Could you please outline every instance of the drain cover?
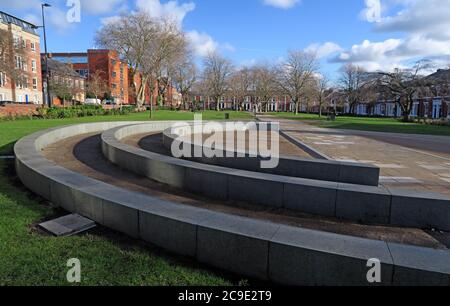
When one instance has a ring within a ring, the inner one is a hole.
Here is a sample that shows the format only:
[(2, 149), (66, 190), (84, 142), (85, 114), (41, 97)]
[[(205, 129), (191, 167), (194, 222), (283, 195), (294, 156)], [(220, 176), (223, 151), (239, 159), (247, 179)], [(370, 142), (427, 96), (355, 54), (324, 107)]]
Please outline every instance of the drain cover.
[(39, 224), (39, 226), (48, 232), (58, 237), (75, 235), (88, 230), (96, 226), (95, 222), (91, 220), (81, 216), (77, 214), (72, 214), (52, 220)]

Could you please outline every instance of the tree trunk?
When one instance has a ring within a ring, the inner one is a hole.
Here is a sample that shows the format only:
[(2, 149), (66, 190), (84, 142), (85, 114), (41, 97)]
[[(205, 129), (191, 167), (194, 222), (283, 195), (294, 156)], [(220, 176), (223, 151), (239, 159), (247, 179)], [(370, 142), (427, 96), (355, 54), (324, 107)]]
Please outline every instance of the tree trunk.
[(138, 109), (141, 109), (145, 102), (145, 91), (146, 85), (148, 78), (147, 76), (143, 76), (141, 82), (137, 95), (137, 103)]

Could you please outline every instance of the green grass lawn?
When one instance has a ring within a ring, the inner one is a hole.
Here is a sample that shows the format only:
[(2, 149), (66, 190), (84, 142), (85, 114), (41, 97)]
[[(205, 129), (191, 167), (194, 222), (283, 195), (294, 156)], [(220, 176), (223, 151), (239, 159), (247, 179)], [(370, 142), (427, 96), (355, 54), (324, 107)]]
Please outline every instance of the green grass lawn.
[[(37, 119), (31, 120), (27, 119), (14, 121), (0, 121), (0, 154), (5, 154), (8, 152), (12, 152), (13, 145), (18, 139), (35, 132), (45, 129), (63, 125), (82, 123), (108, 121), (150, 121), (150, 117), (149, 112), (145, 112), (141, 113), (134, 113), (122, 116), (101, 116), (66, 119)], [(158, 111), (154, 113), (153, 120), (157, 121), (172, 120), (194, 120), (194, 113), (190, 112)], [(203, 115), (203, 120), (224, 120), (225, 112), (207, 111), (202, 113)], [(230, 114), (230, 120), (247, 120), (252, 119), (251, 114), (244, 112), (226, 112)]]
[(301, 120), (313, 125), (325, 128), (330, 128), (356, 130), (398, 133), (416, 134), (439, 135), (450, 136), (450, 127), (444, 126), (429, 125), (413, 123), (406, 123), (396, 119), (390, 118), (377, 118), (355, 117), (347, 117), (345, 116), (337, 117), (336, 121), (327, 121), (326, 115), (321, 118), (315, 114), (302, 114), (296, 115), (292, 113), (271, 113), (269, 114), (280, 118), (296, 120)]
[[(67, 238), (56, 238), (44, 235), (36, 231), (35, 224), (63, 213), (50, 206), (42, 199), (34, 196), (25, 189), (15, 177), (13, 161), (9, 161), (0, 161), (0, 285), (68, 285), (66, 278), (67, 269), (66, 264), (68, 259), (77, 258), (81, 260), (82, 270), (82, 285), (235, 285), (241, 281), (234, 277), (205, 268), (185, 258), (172, 256), (158, 249), (101, 227), (83, 235)], [(148, 120), (148, 112), (123, 116), (108, 117), (108, 116), (58, 120), (21, 120), (0, 122), (0, 138), (1, 154), (12, 154), (13, 143), (24, 136), (39, 130), (57, 126), (77, 123), (103, 121)], [(158, 111), (155, 116), (155, 120), (193, 120), (193, 114), (180, 112)], [(223, 119), (223, 113), (205, 112), (204, 119)], [(248, 113), (231, 113), (231, 119), (250, 119)]]

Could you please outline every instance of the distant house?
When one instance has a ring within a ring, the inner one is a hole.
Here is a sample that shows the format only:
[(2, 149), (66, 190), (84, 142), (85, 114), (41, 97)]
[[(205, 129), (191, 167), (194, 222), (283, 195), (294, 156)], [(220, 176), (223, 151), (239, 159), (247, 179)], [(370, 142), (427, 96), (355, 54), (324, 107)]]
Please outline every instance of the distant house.
[[(61, 106), (80, 104), (84, 103), (85, 99), (85, 93), (86, 79), (75, 71), (70, 64), (63, 63), (50, 58), (48, 61), (49, 77), (49, 88), (52, 101), (52, 105)], [(42, 66), (42, 75), (46, 75), (45, 65)]]
[[(433, 119), (446, 118), (450, 119), (450, 69), (446, 70), (442, 70), (442, 69), (424, 78), (424, 83), (425, 85), (420, 94), (415, 99), (410, 113), (410, 117), (415, 118), (428, 118)], [(378, 100), (372, 103), (362, 102), (356, 105), (354, 115), (363, 116), (399, 117), (403, 114), (401, 108), (395, 101), (388, 99), (383, 99), (381, 96)], [(346, 113), (350, 113), (350, 107), (346, 105)]]

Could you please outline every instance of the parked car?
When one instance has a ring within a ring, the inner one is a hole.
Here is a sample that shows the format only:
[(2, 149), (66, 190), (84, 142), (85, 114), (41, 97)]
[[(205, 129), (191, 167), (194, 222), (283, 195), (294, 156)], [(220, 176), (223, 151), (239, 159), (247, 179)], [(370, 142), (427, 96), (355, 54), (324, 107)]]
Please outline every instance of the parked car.
[(86, 99), (84, 104), (87, 105), (102, 105), (102, 103), (100, 99)]

